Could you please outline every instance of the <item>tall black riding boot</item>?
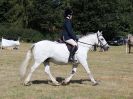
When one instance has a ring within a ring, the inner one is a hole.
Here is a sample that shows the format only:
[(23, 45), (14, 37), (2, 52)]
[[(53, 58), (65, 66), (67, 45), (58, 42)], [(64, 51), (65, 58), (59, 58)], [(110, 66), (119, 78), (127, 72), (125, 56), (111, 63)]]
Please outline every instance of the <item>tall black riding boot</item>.
[(74, 57), (75, 53), (77, 50), (77, 46), (73, 46), (70, 51), (69, 61), (72, 62), (74, 62)]

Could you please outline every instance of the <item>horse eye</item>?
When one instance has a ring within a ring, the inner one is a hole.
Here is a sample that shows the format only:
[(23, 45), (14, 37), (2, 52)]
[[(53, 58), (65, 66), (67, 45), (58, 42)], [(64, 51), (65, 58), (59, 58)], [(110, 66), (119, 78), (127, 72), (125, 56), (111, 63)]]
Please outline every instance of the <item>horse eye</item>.
[(102, 37), (101, 41), (105, 40), (103, 39)]

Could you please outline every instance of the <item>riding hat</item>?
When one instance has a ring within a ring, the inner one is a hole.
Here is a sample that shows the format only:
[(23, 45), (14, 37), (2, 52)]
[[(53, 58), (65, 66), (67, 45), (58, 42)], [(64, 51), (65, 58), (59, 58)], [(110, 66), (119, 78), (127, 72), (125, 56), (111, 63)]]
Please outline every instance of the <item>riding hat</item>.
[(71, 15), (73, 14), (73, 11), (71, 9), (67, 8), (64, 13), (64, 17), (68, 17), (66, 16)]

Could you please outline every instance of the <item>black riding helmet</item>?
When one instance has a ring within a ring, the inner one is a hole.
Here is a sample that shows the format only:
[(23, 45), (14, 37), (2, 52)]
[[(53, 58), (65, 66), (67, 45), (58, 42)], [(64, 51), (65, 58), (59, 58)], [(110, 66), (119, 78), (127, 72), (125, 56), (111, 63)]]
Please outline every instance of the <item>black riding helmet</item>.
[(73, 11), (69, 8), (67, 8), (64, 13), (64, 17), (68, 17), (66, 16), (71, 15), (73, 14)]

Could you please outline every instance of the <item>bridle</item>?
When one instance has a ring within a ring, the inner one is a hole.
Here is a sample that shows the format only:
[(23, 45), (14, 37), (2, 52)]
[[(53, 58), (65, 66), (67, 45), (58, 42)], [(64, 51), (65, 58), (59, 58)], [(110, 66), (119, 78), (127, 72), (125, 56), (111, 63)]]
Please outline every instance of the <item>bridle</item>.
[[(98, 33), (97, 33), (98, 45), (100, 42), (100, 47), (102, 48), (107, 45), (107, 43), (103, 45), (103, 44), (99, 38), (99, 37), (103, 35), (98, 35)], [(88, 45), (95, 46), (95, 44), (89, 44), (84, 42), (78, 41), (80, 43)]]
[(97, 32), (98, 45), (99, 45), (100, 42), (100, 47), (103, 48), (105, 48), (103, 47), (107, 45), (107, 43), (103, 45), (103, 44), (99, 38), (101, 35), (102, 37), (102, 34), (100, 35), (99, 36)]

